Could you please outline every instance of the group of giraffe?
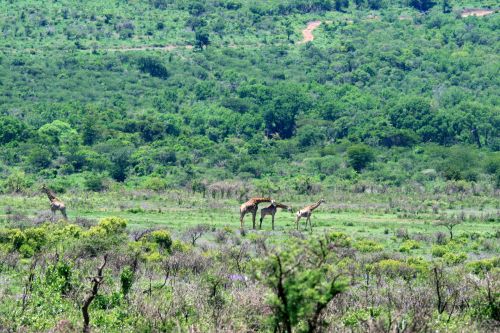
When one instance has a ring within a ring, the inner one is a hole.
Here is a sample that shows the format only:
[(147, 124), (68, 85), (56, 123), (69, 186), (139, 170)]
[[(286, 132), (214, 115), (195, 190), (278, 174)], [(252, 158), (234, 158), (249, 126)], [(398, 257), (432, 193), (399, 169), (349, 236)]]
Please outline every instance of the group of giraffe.
[[(253, 230), (256, 226), (256, 216), (259, 204), (265, 202), (271, 202), (270, 206), (261, 209), (261, 214), (259, 226), (261, 230), (263, 220), (267, 215), (271, 215), (272, 219), (272, 230), (274, 230), (275, 215), (278, 208), (285, 209), (292, 213), (291, 207), (274, 201), (273, 199), (269, 198), (255, 197), (257, 198), (252, 198), (240, 206), (240, 226), (243, 231), (244, 224), (243, 222), (245, 214), (252, 213)], [(67, 220), (66, 207), (63, 201), (58, 198), (52, 190), (43, 185), (42, 190), (47, 196), (50, 202), (50, 208), (52, 212), (52, 219), (54, 219), (57, 211), (60, 211), (64, 219)], [(324, 202), (324, 198), (315, 203), (307, 206), (300, 210), (296, 214), (296, 228), (299, 229), (299, 222), (302, 217), (306, 217), (306, 229), (308, 222), (311, 229), (312, 230), (311, 218), (312, 212)]]
[[(244, 227), (244, 216), (250, 212), (252, 215), (253, 230), (256, 226), (256, 216), (258, 209), (258, 204), (265, 202), (269, 202), (272, 204), (269, 206), (261, 209), (261, 214), (259, 226), (259, 229), (261, 229), (263, 220), (266, 215), (271, 215), (272, 219), (272, 230), (274, 230), (274, 218), (278, 207), (279, 208), (286, 209), (290, 212), (292, 211), (291, 207), (286, 205), (275, 202), (272, 198), (265, 198), (259, 197), (255, 198), (252, 198), (240, 206), (240, 227), (243, 231)], [(296, 222), (295, 220), (297, 231), (299, 228), (299, 222), (302, 217), (306, 218), (306, 229), (308, 222), (311, 230), (312, 230), (311, 217), (313, 211), (325, 202), (323, 198), (317, 202), (307, 206), (303, 208), (296, 213)]]

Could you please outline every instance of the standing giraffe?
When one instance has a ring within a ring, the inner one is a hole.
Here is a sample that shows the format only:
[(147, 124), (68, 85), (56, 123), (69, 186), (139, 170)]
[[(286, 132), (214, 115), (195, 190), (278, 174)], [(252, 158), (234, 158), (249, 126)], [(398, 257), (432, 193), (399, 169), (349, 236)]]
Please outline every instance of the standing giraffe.
[(290, 206), (278, 203), (273, 203), (269, 206), (261, 209), (261, 214), (259, 228), (261, 230), (262, 222), (265, 216), (270, 215), (272, 216), (272, 230), (274, 230), (274, 223), (275, 215), (277, 211), (277, 208), (287, 209), (290, 213), (292, 211)]
[(305, 207), (297, 212), (296, 217), (296, 225), (297, 231), (299, 228), (299, 221), (302, 217), (306, 217), (306, 229), (307, 227), (307, 223), (308, 221), (312, 232), (311, 216), (313, 211), (314, 210), (321, 205), (320, 204), (326, 202), (324, 201), (326, 200), (322, 199), (318, 201), (318, 202), (311, 205)]
[(244, 216), (248, 213), (252, 213), (253, 230), (254, 228), (255, 230), (255, 221), (256, 215), (258, 208), (258, 204), (264, 202), (270, 202), (275, 203), (273, 202), (275, 201), (270, 198), (262, 198), (258, 197), (256, 198), (252, 198), (240, 206), (240, 224), (242, 231), (243, 229), (243, 222)]
[(55, 193), (44, 185), (42, 187), (42, 191), (45, 192), (49, 199), (51, 204), (52, 217), (55, 218), (56, 211), (59, 210), (63, 216), (64, 220), (68, 220), (66, 213), (66, 208), (64, 202), (55, 196)]

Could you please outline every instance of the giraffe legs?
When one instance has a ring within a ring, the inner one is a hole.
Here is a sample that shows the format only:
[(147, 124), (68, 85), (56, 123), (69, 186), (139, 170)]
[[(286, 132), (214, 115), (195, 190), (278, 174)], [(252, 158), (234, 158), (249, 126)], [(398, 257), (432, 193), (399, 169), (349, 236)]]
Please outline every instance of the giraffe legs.
[(252, 218), (253, 228), (255, 231), (256, 227), (256, 210), (255, 210), (253, 211), (252, 212)]
[(51, 214), (52, 212), (51, 218), (51, 222), (54, 222), (55, 220), (56, 210), (51, 207)]
[(301, 217), (299, 214), (296, 219), (296, 229), (299, 230), (299, 222)]
[(245, 214), (244, 212), (240, 212), (240, 229), (243, 230), (243, 221)]
[(63, 218), (67, 221), (68, 221), (67, 214), (66, 215), (66, 210), (65, 208), (61, 208), (60, 210), (63, 216)]

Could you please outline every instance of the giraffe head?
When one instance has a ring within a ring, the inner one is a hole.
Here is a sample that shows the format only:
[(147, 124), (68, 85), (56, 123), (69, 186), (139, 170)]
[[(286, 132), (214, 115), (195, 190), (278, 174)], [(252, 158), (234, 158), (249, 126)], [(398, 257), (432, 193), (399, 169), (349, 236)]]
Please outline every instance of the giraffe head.
[(318, 201), (321, 203), (325, 203), (325, 198), (324, 200), (323, 198)]

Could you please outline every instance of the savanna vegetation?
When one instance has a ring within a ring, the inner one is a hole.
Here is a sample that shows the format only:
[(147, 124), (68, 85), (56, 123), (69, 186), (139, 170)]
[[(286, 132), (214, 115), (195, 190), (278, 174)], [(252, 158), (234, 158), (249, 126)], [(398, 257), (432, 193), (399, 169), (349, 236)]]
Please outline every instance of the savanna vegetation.
[[(139, 331), (162, 332), (230, 332), (239, 331), (306, 332), (337, 331), (355, 332), (494, 331), (500, 323), (500, 219), (499, 15), (496, 1), (470, 0), (391, 0), (187, 1), (183, 0), (73, 1), (0, 0), (0, 319), (0, 331), (109, 332)], [(304, 220), (296, 231), (293, 213), (278, 211), (275, 231), (266, 217), (262, 230), (248, 230), (250, 217), (246, 217), (247, 230), (239, 230), (238, 206), (252, 196), (268, 196), (297, 210), (324, 197), (325, 202), (312, 216), (313, 230), (305, 229)], [(57, 221), (40, 189), (45, 184), (66, 204), (68, 219)], [(310, 21), (319, 21), (312, 41), (304, 43), (302, 33)], [(484, 16), (469, 15), (475, 9), (483, 9)]]

